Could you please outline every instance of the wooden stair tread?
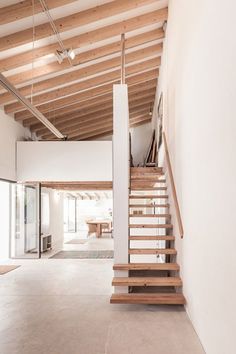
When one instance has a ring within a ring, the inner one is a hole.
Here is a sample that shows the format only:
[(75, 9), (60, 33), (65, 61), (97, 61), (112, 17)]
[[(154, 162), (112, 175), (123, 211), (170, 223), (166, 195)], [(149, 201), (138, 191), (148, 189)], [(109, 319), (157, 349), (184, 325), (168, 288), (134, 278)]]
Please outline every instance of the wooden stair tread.
[[(153, 183), (144, 179), (146, 178), (143, 177), (143, 180), (139, 181), (140, 180), (134, 181), (136, 180), (131, 181), (135, 184), (138, 184), (143, 183), (149, 186), (150, 183)], [(164, 178), (159, 178), (159, 176), (157, 176), (158, 182), (156, 183), (166, 183), (166, 179)]]
[(150, 235), (133, 235), (135, 236), (131, 236), (130, 235), (129, 240), (135, 240), (139, 241), (148, 240), (152, 241), (153, 240), (157, 240), (174, 241), (175, 239), (175, 237), (174, 236), (160, 235), (156, 236)]
[(144, 254), (151, 254), (155, 255), (156, 254), (161, 254), (176, 255), (177, 253), (176, 249), (170, 248), (154, 248), (156, 249), (150, 248), (130, 248), (128, 252), (130, 255), (135, 254), (135, 255)]
[(179, 270), (180, 266), (176, 263), (128, 263), (126, 264), (114, 264), (113, 269), (114, 270)]
[(168, 208), (170, 206), (168, 202), (167, 204), (130, 204), (129, 207), (135, 208), (135, 207), (139, 208), (143, 207), (141, 208), (155, 208), (153, 207), (158, 208), (158, 207), (161, 208)]
[(139, 218), (142, 217), (140, 218), (146, 217), (150, 217), (161, 218), (161, 217), (165, 218), (169, 218), (172, 216), (169, 214), (129, 214), (129, 217), (135, 217)]
[(168, 195), (130, 195), (129, 198), (132, 199), (168, 199)]
[(173, 227), (173, 225), (171, 224), (131, 224), (130, 223), (129, 228), (157, 228), (172, 229)]
[(144, 188), (140, 187), (138, 188), (131, 189), (132, 192), (132, 190), (137, 191), (148, 191), (146, 190), (153, 191), (166, 191), (167, 189), (167, 187), (142, 187)]
[(130, 179), (131, 177), (131, 181), (142, 181), (146, 182), (149, 181), (153, 181), (158, 182), (158, 180), (159, 180), (162, 175), (163, 177), (163, 173), (157, 173), (159, 174), (151, 175), (132, 175), (131, 173)]
[(112, 281), (112, 285), (115, 286), (182, 286), (182, 281), (180, 277), (114, 277)]
[(159, 171), (161, 171), (162, 173), (163, 169), (162, 167), (131, 167), (131, 173), (136, 172), (141, 172), (145, 173), (146, 172), (151, 173), (155, 173)]
[(186, 303), (186, 301), (183, 295), (179, 293), (167, 293), (149, 294), (137, 293), (139, 294), (133, 293), (129, 293), (127, 294), (112, 294), (110, 301), (110, 303), (115, 304), (140, 304), (165, 305), (182, 305)]

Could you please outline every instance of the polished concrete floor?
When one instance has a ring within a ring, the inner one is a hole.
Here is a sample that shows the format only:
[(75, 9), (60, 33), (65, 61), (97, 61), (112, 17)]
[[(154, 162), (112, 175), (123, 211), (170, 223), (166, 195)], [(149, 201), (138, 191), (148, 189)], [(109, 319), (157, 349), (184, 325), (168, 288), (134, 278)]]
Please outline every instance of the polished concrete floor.
[(0, 277), (0, 354), (7, 354), (204, 354), (203, 350), (196, 334), (183, 308), (179, 307), (134, 305), (109, 305), (109, 299), (112, 289), (110, 285), (112, 277), (112, 260), (71, 260), (43, 259), (39, 260), (12, 261), (8, 263), (21, 264), (21, 267)]

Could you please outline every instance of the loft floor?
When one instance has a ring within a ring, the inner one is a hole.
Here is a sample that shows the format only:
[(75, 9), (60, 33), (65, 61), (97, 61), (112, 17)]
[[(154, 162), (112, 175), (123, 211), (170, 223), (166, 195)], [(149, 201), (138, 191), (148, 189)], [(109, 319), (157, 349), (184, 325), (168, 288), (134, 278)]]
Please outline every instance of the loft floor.
[(110, 305), (109, 301), (112, 290), (110, 285), (113, 274), (112, 268), (113, 260), (64, 260), (42, 259), (38, 260), (10, 261), (14, 264), (21, 264), (21, 267), (5, 275), (0, 277), (0, 311), (2, 320), (0, 324), (0, 352), (6, 354), (51, 354), (56, 353), (79, 354), (204, 354), (203, 350), (196, 334), (185, 312), (182, 307), (139, 305)]

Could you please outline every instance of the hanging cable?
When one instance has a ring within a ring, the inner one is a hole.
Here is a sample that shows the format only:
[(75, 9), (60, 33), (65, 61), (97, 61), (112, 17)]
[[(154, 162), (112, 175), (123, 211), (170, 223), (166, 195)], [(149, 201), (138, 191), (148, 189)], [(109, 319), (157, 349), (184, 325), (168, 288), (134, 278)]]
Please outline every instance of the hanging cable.
[(73, 66), (73, 64), (68, 51), (65, 47), (62, 40), (60, 35), (57, 29), (53, 19), (52, 18), (49, 10), (45, 0), (39, 0), (43, 10), (47, 16), (49, 20), (49, 22), (54, 33), (60, 46), (63, 53), (64, 54), (65, 54), (71, 66)]
[(32, 19), (33, 23), (32, 40), (32, 63), (31, 80), (32, 80), (31, 87), (31, 92), (30, 99), (32, 105), (33, 103), (33, 98), (34, 80), (34, 59), (35, 41), (35, 3), (34, 1), (36, 0), (32, 0)]

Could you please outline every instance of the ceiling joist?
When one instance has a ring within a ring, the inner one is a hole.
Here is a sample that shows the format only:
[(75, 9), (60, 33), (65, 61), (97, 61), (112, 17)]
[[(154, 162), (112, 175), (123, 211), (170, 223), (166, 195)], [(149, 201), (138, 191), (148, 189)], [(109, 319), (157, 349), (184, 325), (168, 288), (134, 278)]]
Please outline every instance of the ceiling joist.
[[(90, 45), (100, 41), (121, 35), (123, 33), (127, 33), (153, 24), (162, 23), (167, 19), (167, 8), (158, 10), (117, 23), (94, 30), (65, 40), (63, 41), (65, 48), (71, 48), (75, 49)], [(0, 70), (2, 72), (27, 64), (31, 64), (35, 60), (56, 52), (56, 50), (60, 49), (58, 43), (54, 43), (52, 44), (37, 48), (35, 48), (33, 52), (32, 50), (17, 54), (13, 56), (0, 60)], [(31, 37), (32, 39), (32, 32)]]
[[(37, 106), (41, 113), (45, 113), (51, 111), (55, 107), (58, 109), (69, 105), (75, 102), (82, 101), (111, 92), (113, 88), (113, 83), (109, 83), (89, 90), (80, 92), (63, 98), (58, 99), (52, 102), (47, 103)], [(145, 74), (139, 74), (128, 78), (127, 83), (129, 86), (129, 92), (134, 92), (136, 89), (136, 85), (144, 82), (144, 86), (148, 81), (157, 79), (158, 75), (158, 69), (154, 69), (144, 73)], [(25, 117), (29, 116), (28, 112), (23, 110), (23, 105), (6, 105), (5, 108), (5, 113), (12, 113), (18, 111), (22, 111)]]
[[(32, 6), (32, 0), (24, 0), (26, 1), (21, 1), (15, 4), (14, 4), (1, 8), (0, 13), (0, 25), (1, 25), (17, 21), (24, 18), (32, 16), (33, 13), (36, 14), (43, 12), (41, 5), (39, 1), (35, 1), (34, 6)], [(47, 0), (47, 5), (50, 10), (65, 5), (69, 4), (75, 1), (76, 0)]]
[[(87, 130), (93, 127), (103, 123), (112, 121), (112, 111), (108, 112), (110, 113), (105, 114), (102, 116), (91, 116), (86, 120), (80, 121), (82, 120), (77, 119), (75, 120), (71, 123), (65, 122), (66, 123), (60, 125), (56, 125), (58, 129), (61, 129), (65, 136), (77, 129), (87, 129)], [(133, 118), (137, 119), (136, 118), (148, 115), (150, 110), (148, 106), (146, 106), (145, 109), (140, 110), (136, 110), (129, 114), (131, 122)], [(38, 133), (36, 134), (42, 138), (48, 139), (47, 138), (52, 135), (47, 131), (42, 134)]]
[[(113, 129), (111, 125), (110, 127), (99, 129), (92, 132), (90, 132), (87, 134), (80, 135), (79, 132), (76, 136), (76, 132), (73, 136), (72, 134), (69, 136), (68, 137), (69, 140), (87, 140), (87, 139), (96, 137), (102, 134), (107, 135), (112, 135), (113, 133)], [(149, 117), (148, 116), (147, 120), (143, 120), (140, 122), (135, 123), (130, 125), (131, 128), (135, 127), (151, 122), (151, 118)]]
[[(68, 124), (72, 121), (77, 118), (82, 120), (88, 117), (93, 116), (101, 116), (102, 114), (113, 110), (112, 95), (109, 101), (104, 102), (100, 102), (96, 105), (87, 107), (80, 109), (76, 109), (76, 110), (63, 115), (57, 116), (52, 116), (48, 118), (52, 122), (57, 125), (64, 124), (64, 123)], [(155, 86), (149, 90), (145, 91), (140, 91), (140, 92), (129, 95), (129, 104), (130, 112), (132, 108), (133, 109), (138, 109), (141, 107), (145, 106), (153, 107), (155, 96), (156, 87)], [(24, 126), (30, 127), (30, 129), (38, 134), (45, 131), (41, 123), (37, 122), (34, 118), (30, 118), (23, 121)]]
[[(108, 105), (112, 105), (112, 92), (111, 92), (98, 96), (100, 97), (93, 97), (88, 99), (84, 101), (74, 103), (70, 105), (57, 109), (56, 105), (52, 104), (51, 110), (43, 115), (49, 119), (53, 121), (62, 116), (66, 114), (69, 114), (76, 111), (80, 112), (84, 112), (88, 110), (90, 113), (95, 112), (97, 108), (99, 109), (103, 104), (104, 108)], [(129, 101), (134, 101), (138, 100), (138, 102), (142, 102), (150, 99), (151, 95), (150, 89), (154, 86), (154, 90), (156, 86), (156, 80), (149, 83), (139, 83), (140, 92), (134, 92), (129, 93)], [(27, 111), (24, 111), (15, 113), (15, 121), (23, 121), (24, 126), (29, 126), (37, 122), (33, 116)], [(145, 85), (145, 87), (142, 86)]]
[[(56, 73), (60, 74), (60, 71), (71, 70), (71, 67), (66, 59), (61, 63), (55, 62), (37, 67), (32, 68), (29, 70), (21, 72), (20, 73), (8, 76), (8, 79), (15, 85), (27, 83), (27, 81), (31, 81), (33, 79), (37, 79), (47, 75)], [(113, 43), (93, 49), (88, 50), (77, 55), (73, 61), (73, 65), (74, 67), (78, 66), (82, 64), (88, 63), (96, 59), (100, 59), (112, 54), (120, 53), (121, 43), (118, 41)], [(162, 28), (158, 28), (158, 29), (127, 38), (125, 44), (126, 50), (145, 44), (158, 40), (163, 39), (164, 33)]]
[[(120, 58), (118, 57), (96, 64), (71, 72), (63, 74), (59, 76), (36, 83), (32, 86), (30, 85), (20, 88), (19, 87), (19, 92), (27, 97), (33, 93), (33, 98), (34, 104), (38, 104), (50, 101), (86, 89), (111, 81), (119, 79), (120, 75), (120, 70), (102, 75), (103, 72), (110, 69), (118, 68), (120, 64)], [(158, 45), (147, 47), (143, 49), (135, 51), (126, 55), (126, 64), (130, 64), (126, 70), (126, 74), (129, 75), (135, 73), (144, 71), (148, 69), (160, 66), (161, 61), (159, 56), (162, 52), (162, 45), (158, 43)], [(13, 100), (10, 94), (2, 94), (0, 97), (0, 104), (5, 104), (8, 102)], [(71, 84), (71, 83), (79, 79), (84, 79), (95, 74), (100, 74), (100, 76), (83, 81)], [(48, 91), (40, 95), (35, 95), (35, 94), (58, 86), (65, 85), (67, 82), (67, 86), (60, 87), (55, 90)], [(12, 107), (17, 111), (19, 104), (11, 103), (6, 107)], [(137, 61), (147, 59), (149, 60), (131, 65)], [(6, 112), (12, 112), (6, 108)], [(149, 57), (154, 57), (153, 59), (149, 59)]]
[[(81, 123), (81, 124), (87, 122), (93, 121), (96, 119), (101, 119), (110, 116), (112, 116), (113, 110), (111, 105), (109, 108), (98, 111), (81, 116), (76, 112), (76, 114), (68, 116), (66, 116), (62, 119), (58, 121), (54, 120), (54, 124), (56, 125), (58, 129), (66, 127), (70, 127), (76, 124)], [(150, 111), (150, 109), (151, 105), (146, 103), (146, 104), (140, 106), (136, 106), (130, 105), (130, 110), (129, 108), (130, 115), (131, 115), (138, 112)], [(37, 135), (42, 136), (47, 133), (47, 128), (43, 128), (41, 124), (35, 128), (35, 124), (30, 127), (31, 131), (35, 132)]]
[[(58, 32), (61, 33), (71, 30), (75, 28), (90, 24), (97, 21), (138, 8), (139, 7), (150, 4), (157, 0), (116, 0), (105, 4), (89, 9), (64, 17), (62, 17), (54, 21), (56, 27)], [(29, 28), (6, 36), (1, 38), (0, 47), (0, 51), (6, 50), (32, 42), (32, 28)], [(49, 23), (44, 23), (39, 25), (34, 28), (34, 36), (36, 41), (45, 38), (52, 36), (54, 33)]]

